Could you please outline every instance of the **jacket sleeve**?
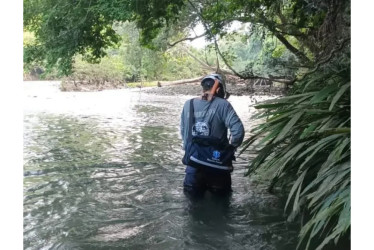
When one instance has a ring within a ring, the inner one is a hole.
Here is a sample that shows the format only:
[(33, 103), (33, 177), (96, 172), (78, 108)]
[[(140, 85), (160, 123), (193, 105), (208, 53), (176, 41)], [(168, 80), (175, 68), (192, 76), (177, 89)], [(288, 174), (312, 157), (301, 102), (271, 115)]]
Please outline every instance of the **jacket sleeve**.
[(239, 147), (243, 141), (245, 133), (243, 124), (230, 103), (228, 101), (227, 103), (225, 124), (227, 128), (229, 128), (232, 137), (231, 138), (231, 144), (235, 147)]

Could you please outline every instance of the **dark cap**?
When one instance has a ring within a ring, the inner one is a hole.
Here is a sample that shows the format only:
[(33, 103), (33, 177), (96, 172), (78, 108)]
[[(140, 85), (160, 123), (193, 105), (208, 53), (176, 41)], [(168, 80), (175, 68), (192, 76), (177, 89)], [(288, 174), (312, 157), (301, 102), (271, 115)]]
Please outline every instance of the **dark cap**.
[(221, 75), (217, 74), (211, 74), (204, 77), (201, 82), (201, 86), (208, 88), (214, 87), (213, 86), (216, 79), (217, 79), (221, 86), (222, 85), (224, 84), (224, 81)]

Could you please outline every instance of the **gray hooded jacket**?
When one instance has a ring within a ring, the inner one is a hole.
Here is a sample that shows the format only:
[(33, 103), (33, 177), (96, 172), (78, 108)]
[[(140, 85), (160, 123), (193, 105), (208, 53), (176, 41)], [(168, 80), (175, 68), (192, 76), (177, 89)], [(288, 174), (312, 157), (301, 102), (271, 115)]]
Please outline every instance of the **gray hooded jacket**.
[[(204, 135), (218, 138), (229, 143), (227, 136), (228, 129), (230, 130), (231, 138), (231, 144), (235, 147), (240, 146), (243, 140), (245, 134), (243, 124), (230, 103), (226, 100), (221, 98), (216, 97), (211, 101), (199, 99), (194, 99), (194, 109), (195, 123), (192, 127), (192, 135)], [(183, 148), (185, 148), (186, 143), (186, 139), (188, 136), (189, 126), (190, 100), (185, 102), (181, 116), (181, 122), (180, 124), (181, 134), (183, 141)]]

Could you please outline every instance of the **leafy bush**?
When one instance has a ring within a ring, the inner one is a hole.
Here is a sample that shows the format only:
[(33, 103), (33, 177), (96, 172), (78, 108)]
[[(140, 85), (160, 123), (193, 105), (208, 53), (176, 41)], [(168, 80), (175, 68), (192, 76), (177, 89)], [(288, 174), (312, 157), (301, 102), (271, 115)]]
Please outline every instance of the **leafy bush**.
[(307, 249), (321, 249), (332, 242), (337, 243), (343, 236), (347, 238), (350, 227), (350, 167), (351, 163), (350, 156), (351, 143), (350, 124), (350, 62), (349, 56), (345, 54), (306, 75), (293, 89), (291, 95), (259, 104), (255, 107), (264, 111), (258, 114), (257, 119), (267, 119), (252, 130), (253, 135), (243, 143), (243, 152), (250, 146), (256, 146), (260, 149), (258, 156), (250, 163), (247, 174), (250, 175), (268, 173), (273, 173), (270, 191), (277, 185), (287, 189), (289, 193), (285, 210), (288, 212), (288, 219), (292, 220), (301, 214), (305, 219), (300, 234), (299, 247), (303, 246)]
[(74, 72), (69, 78), (69, 79), (83, 83), (94, 84), (99, 85), (108, 82), (115, 84), (124, 84), (124, 66), (120, 57), (116, 56), (104, 57), (99, 64), (92, 64), (82, 61), (81, 57), (78, 56), (75, 61), (74, 66)]

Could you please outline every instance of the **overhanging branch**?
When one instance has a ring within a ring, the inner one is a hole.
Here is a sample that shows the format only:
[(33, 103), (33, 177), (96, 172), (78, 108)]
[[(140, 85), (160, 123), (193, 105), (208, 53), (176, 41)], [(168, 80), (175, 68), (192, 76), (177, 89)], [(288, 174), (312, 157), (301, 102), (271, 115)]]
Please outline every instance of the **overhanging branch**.
[(198, 36), (194, 37), (190, 37), (184, 38), (173, 43), (168, 43), (168, 46), (172, 47), (179, 43), (183, 42), (184, 41), (192, 41), (198, 38), (204, 37), (206, 34), (206, 32)]
[[(261, 79), (280, 82), (280, 83), (291, 84), (296, 81), (294, 79), (290, 80), (282, 79), (272, 78), (257, 76), (253, 75), (245, 76), (239, 73), (234, 69), (230, 65), (219, 49), (219, 47), (217, 41), (215, 37), (206, 23), (205, 23), (203, 18), (198, 8), (189, 0), (188, 1), (190, 4), (195, 10), (200, 19), (200, 20), (204, 27), (207, 33), (214, 39), (215, 48), (217, 52), (220, 56), (225, 64), (232, 72), (227, 71), (225, 70), (219, 69), (222, 73), (226, 73), (227, 72), (228, 74), (235, 75), (243, 79)], [(290, 48), (293, 48), (294, 53), (295, 52), (299, 52), (299, 51), (290, 44), (289, 44), (287, 40), (285, 40)], [(303, 55), (300, 51), (299, 56), (302, 57)], [(305, 57), (308, 62), (310, 60), (306, 57)], [(282, 37), (285, 39), (284, 37), (280, 35), (280, 37)], [(194, 58), (198, 60), (195, 56)], [(287, 47), (286, 43), (285, 46)]]
[[(213, 67), (204, 62), (191, 53), (187, 48), (182, 46), (181, 48), (189, 55), (199, 63), (203, 66), (203, 67), (215, 72), (216, 70), (217, 69)], [(220, 69), (224, 74), (233, 75), (235, 74), (233, 72), (222, 69)]]
[(304, 63), (310, 64), (311, 61), (310, 61), (308, 57), (307, 57), (299, 50), (289, 43), (287, 39), (277, 31), (276, 30), (272, 30), (273, 34), (284, 44), (287, 49), (295, 55)]
[(322, 65), (330, 61), (334, 54), (339, 51), (343, 49), (345, 44), (350, 41), (350, 38), (346, 38), (348, 39), (343, 40), (339, 46), (335, 47), (335, 49), (331, 50), (330, 54), (326, 57), (318, 62), (314, 68), (306, 73), (299, 79), (295, 79), (293, 82), (297, 81), (301, 81), (302, 80), (307, 76), (317, 71), (320, 67)]

